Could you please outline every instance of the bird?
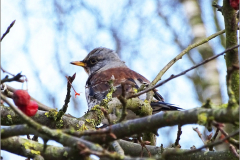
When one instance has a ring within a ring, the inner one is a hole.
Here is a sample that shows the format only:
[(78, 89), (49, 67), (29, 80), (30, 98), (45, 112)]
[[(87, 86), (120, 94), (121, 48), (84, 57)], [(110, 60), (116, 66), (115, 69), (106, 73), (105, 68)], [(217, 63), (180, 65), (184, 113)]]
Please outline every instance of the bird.
[[(117, 99), (117, 97), (122, 95), (122, 84), (126, 85), (125, 89), (126, 95), (131, 95), (134, 91), (132, 90), (137, 89), (143, 85), (147, 85), (150, 84), (150, 81), (140, 74), (128, 68), (124, 61), (121, 60), (118, 55), (115, 51), (104, 47), (99, 47), (94, 49), (90, 52), (88, 54), (83, 60), (70, 62), (70, 63), (74, 65), (83, 67), (85, 71), (88, 75), (88, 78), (86, 82), (85, 91), (86, 98), (89, 111), (96, 105), (100, 104), (103, 99), (105, 98), (108, 93), (110, 88), (109, 81), (114, 76), (113, 85), (116, 89), (112, 95), (113, 99)], [(156, 89), (154, 89), (153, 101), (150, 104), (152, 108), (154, 114), (155, 114), (161, 111), (179, 110), (183, 109), (176, 105), (164, 102), (164, 98), (158, 93)], [(144, 94), (138, 97), (142, 100), (146, 100), (146, 94)], [(126, 119), (132, 119), (131, 115)], [(134, 117), (138, 116), (133, 116)]]

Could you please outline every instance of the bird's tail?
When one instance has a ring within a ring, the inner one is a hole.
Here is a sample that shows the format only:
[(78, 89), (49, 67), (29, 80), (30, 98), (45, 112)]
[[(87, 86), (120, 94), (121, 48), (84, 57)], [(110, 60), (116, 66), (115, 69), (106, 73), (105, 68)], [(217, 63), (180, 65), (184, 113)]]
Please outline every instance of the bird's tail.
[(185, 110), (179, 107), (177, 106), (179, 105), (169, 104), (171, 103), (162, 102), (158, 101), (160, 102), (151, 102), (151, 106), (153, 110), (153, 114), (155, 114), (161, 111), (172, 111), (181, 110)]

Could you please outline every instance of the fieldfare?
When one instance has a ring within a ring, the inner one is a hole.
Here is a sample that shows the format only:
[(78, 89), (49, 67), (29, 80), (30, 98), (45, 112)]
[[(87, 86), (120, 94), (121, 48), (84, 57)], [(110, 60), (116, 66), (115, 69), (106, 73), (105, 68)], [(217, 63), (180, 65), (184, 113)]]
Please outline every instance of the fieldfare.
[[(118, 96), (122, 95), (122, 88), (121, 84), (127, 85), (129, 86), (124, 88), (126, 88), (126, 95), (133, 94), (133, 83), (135, 89), (138, 89), (141, 85), (145, 84), (146, 85), (150, 83), (147, 79), (140, 74), (130, 69), (126, 66), (125, 62), (120, 59), (117, 54), (113, 50), (106, 48), (100, 47), (94, 49), (88, 54), (84, 60), (71, 62), (71, 64), (83, 67), (89, 76), (86, 83), (86, 87), (85, 92), (89, 111), (93, 107), (101, 102), (105, 97), (109, 91), (110, 87), (108, 82), (113, 76), (114, 78), (113, 84), (116, 88), (116, 91), (112, 94), (113, 98), (117, 99)], [(157, 113), (164, 110), (175, 110), (182, 109), (172, 104), (165, 103), (163, 97), (158, 93), (156, 89), (153, 90), (154, 94), (154, 101), (150, 103), (153, 110), (153, 114)], [(145, 101), (146, 97), (146, 94), (142, 94), (139, 98)]]

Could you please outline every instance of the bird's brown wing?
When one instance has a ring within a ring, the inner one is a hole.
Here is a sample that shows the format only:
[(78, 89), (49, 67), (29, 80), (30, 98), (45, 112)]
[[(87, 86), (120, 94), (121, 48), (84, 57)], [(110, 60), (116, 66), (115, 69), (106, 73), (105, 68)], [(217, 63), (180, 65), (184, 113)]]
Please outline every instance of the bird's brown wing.
[(113, 97), (117, 97), (121, 95), (122, 95), (122, 85), (124, 85), (124, 87), (126, 95), (133, 94), (134, 92), (133, 88), (138, 88), (144, 83), (149, 83), (149, 82), (146, 78), (139, 74), (134, 71), (133, 71), (128, 68), (112, 68), (107, 70), (99, 72), (98, 72), (89, 77), (86, 83), (86, 91), (89, 96), (91, 96), (87, 98), (97, 99), (97, 101), (101, 101), (105, 97), (109, 90), (110, 86), (108, 83), (112, 76), (114, 76), (114, 87), (116, 87), (116, 91), (113, 93)]
[[(106, 96), (109, 91), (110, 87), (109, 83), (108, 82), (113, 76), (115, 80), (113, 84), (116, 89), (117, 90), (113, 93), (113, 97), (117, 97), (121, 95), (122, 95), (122, 85), (124, 85), (125, 93), (126, 96), (133, 94), (134, 94), (134, 88), (138, 89), (142, 84), (149, 84), (149, 82), (146, 78), (134, 71), (129, 69), (130, 68), (112, 68), (107, 70), (99, 72), (98, 72), (89, 77), (86, 83), (86, 93), (88, 104), (89, 109), (90, 109), (95, 105), (100, 103)], [(154, 98), (159, 101), (157, 102), (152, 102), (151, 105), (153, 109), (153, 113), (156, 113), (162, 110), (176, 110), (181, 109), (173, 104), (165, 103), (163, 97), (156, 91), (158, 90), (154, 90)], [(146, 94), (141, 96), (138, 98), (145, 100), (146, 96)]]

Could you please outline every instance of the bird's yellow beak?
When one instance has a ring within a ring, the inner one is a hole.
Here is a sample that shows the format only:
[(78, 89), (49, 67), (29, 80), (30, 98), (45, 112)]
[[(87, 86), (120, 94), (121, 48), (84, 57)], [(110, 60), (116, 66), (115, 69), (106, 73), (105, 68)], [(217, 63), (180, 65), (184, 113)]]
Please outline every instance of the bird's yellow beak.
[(87, 64), (81, 61), (72, 61), (74, 62), (70, 62), (70, 64), (77, 65), (77, 66), (86, 67), (87, 65)]

